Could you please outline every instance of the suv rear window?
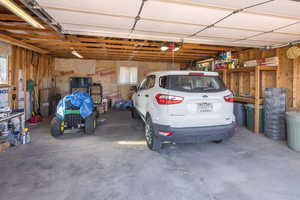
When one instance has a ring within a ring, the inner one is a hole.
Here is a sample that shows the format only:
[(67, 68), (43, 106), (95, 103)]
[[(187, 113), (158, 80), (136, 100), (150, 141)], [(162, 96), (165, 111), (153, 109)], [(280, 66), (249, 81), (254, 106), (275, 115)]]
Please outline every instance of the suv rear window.
[(224, 91), (225, 87), (223, 83), (219, 78), (218, 76), (195, 75), (194, 75), (166, 75), (168, 76), (164, 76), (160, 77), (159, 85), (162, 88), (178, 91), (187, 92), (215, 92)]

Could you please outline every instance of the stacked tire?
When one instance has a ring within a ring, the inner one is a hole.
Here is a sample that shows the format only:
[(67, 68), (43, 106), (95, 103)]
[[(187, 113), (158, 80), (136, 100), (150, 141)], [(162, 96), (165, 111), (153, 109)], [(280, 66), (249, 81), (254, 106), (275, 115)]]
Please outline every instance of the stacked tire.
[(265, 91), (264, 105), (265, 107), (265, 122), (264, 131), (267, 137), (268, 137), (275, 140), (285, 140), (286, 138), (285, 111), (286, 113), (286, 96), (285, 92), (283, 88), (266, 88)]

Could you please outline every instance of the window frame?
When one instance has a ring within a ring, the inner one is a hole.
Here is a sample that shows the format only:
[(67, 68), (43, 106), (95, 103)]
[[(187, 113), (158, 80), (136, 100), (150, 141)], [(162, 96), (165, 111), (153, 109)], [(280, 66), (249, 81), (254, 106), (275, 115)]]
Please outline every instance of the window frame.
[(6, 62), (6, 81), (7, 82), (3, 83), (0, 82), (0, 88), (10, 87), (9, 86), (9, 67), (8, 60), (8, 56), (0, 56), (0, 58), (5, 58)]
[[(119, 69), (119, 75), (118, 80), (119, 84), (124, 85), (137, 85), (138, 81), (138, 67), (132, 66), (120, 66)], [(135, 82), (131, 82), (131, 78), (132, 70), (130, 69), (134, 69), (135, 73), (136, 73), (135, 76)], [(123, 78), (123, 82), (121, 81), (122, 73), (121, 75), (122, 68), (125, 69), (126, 73), (124, 74), (126, 77), (124, 80)], [(127, 77), (127, 73), (129, 73), (129, 76)], [(128, 81), (127, 79), (128, 77)]]

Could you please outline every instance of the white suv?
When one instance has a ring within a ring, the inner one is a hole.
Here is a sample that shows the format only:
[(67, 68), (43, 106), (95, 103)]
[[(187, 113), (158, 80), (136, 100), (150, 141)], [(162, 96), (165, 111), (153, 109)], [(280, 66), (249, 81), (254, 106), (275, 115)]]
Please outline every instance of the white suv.
[(132, 117), (135, 118), (141, 117), (145, 123), (145, 133), (147, 144), (149, 148), (156, 151), (160, 149), (163, 142), (168, 141), (177, 143), (185, 142), (189, 143), (194, 142), (206, 142), (210, 141), (219, 142), (234, 135), (235, 125), (235, 117), (233, 113), (233, 97), (231, 92), (227, 90), (216, 72), (188, 71), (163, 71), (148, 74), (139, 86), (133, 96), (133, 102)]

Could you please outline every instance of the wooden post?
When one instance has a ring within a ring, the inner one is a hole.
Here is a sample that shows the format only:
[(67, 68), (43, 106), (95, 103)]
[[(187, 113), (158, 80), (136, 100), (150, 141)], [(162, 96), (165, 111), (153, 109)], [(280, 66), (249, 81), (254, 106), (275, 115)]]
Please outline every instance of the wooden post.
[(242, 96), (244, 93), (244, 73), (242, 72), (240, 73), (239, 84), (239, 94), (237, 95)]
[(257, 135), (259, 134), (260, 124), (259, 125), (260, 117), (260, 66), (257, 66), (255, 70), (255, 114), (254, 123), (255, 125), (254, 130)]
[(298, 108), (300, 105), (299, 101), (300, 99), (299, 93), (300, 95), (299, 88), (300, 90), (299, 82), (300, 84), (299, 80), (300, 66), (299, 58), (297, 58), (293, 60), (293, 99), (292, 104), (293, 108)]
[(24, 112), (26, 118), (26, 108), (27, 102), (26, 98), (27, 100), (26, 95), (26, 85), (27, 75), (28, 59), (28, 53), (29, 51), (24, 49), (24, 57), (23, 61), (24, 59), (23, 68), (23, 83), (22, 81), (23, 89), (24, 105)]
[(225, 85), (227, 86), (228, 85), (227, 80), (227, 69), (224, 69), (223, 72), (223, 80)]
[(276, 56), (278, 57), (279, 61), (278, 60), (278, 65), (276, 73), (276, 88), (282, 87), (280, 82), (281, 76), (281, 66), (282, 66), (281, 62), (280, 51), (278, 47), (276, 50)]

